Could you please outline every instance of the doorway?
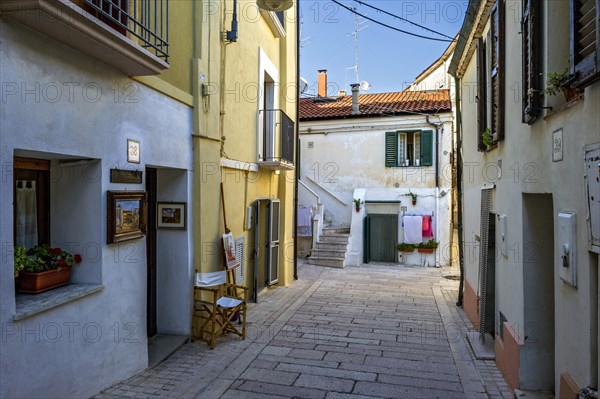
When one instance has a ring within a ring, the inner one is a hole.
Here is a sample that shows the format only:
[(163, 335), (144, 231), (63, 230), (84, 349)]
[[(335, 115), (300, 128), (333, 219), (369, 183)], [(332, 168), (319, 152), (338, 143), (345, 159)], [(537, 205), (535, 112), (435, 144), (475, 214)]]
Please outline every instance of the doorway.
[(493, 339), (495, 339), (496, 317), (496, 267), (496, 223), (495, 214), (490, 212), (488, 224), (488, 235), (486, 256), (487, 260), (487, 267), (485, 279), (482, 278), (482, 291), (480, 294), (486, 300), (481, 300), (482, 309), (479, 311), (484, 315), (483, 320), (483, 327), (482, 332)]
[(520, 388), (527, 390), (537, 390), (554, 391), (555, 339), (554, 249), (554, 231), (553, 200), (551, 194), (523, 194), (523, 249), (524, 325), (525, 334), (523, 347), (520, 353)]
[(375, 262), (396, 262), (397, 252), (396, 246), (398, 241), (397, 237), (398, 229), (398, 214), (368, 214), (364, 220), (364, 263)]
[(255, 232), (255, 251), (253, 275), (253, 299), (256, 304), (258, 295), (263, 289), (278, 283), (279, 269), (279, 243), (280, 221), (280, 201), (277, 199), (261, 199), (256, 200), (254, 207), (255, 222), (254, 226)]
[(157, 291), (156, 287), (157, 279), (157, 264), (156, 260), (157, 238), (157, 223), (156, 218), (157, 196), (157, 169), (153, 168), (146, 168), (146, 173), (147, 209), (147, 233), (146, 240), (147, 274), (147, 335), (149, 338), (154, 336), (158, 333), (157, 324)]

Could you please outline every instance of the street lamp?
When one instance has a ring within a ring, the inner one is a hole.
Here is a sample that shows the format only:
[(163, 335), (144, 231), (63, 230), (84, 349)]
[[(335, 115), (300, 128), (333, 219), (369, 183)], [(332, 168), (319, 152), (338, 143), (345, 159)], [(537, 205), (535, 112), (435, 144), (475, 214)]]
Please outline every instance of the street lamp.
[(287, 10), (293, 6), (293, 0), (257, 0), (257, 4), (259, 8), (268, 11), (273, 11), (277, 12)]

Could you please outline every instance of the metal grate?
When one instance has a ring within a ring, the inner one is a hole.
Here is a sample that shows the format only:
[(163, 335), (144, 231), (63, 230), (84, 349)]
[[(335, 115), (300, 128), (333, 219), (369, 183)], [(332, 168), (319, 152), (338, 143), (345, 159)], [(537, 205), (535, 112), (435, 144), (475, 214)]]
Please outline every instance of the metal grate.
[(480, 287), (479, 295), (480, 299), (479, 314), (479, 339), (483, 345), (485, 343), (486, 310), (486, 302), (488, 270), (488, 253), (489, 231), (489, 223), (491, 199), (491, 189), (483, 189), (481, 193), (481, 210), (480, 243), (479, 267)]
[(141, 42), (142, 47), (153, 51), (156, 56), (162, 58), (168, 63), (169, 31), (169, 0), (137, 0), (133, 1), (123, 0), (84, 0), (86, 5), (89, 6), (99, 19), (111, 26), (124, 35), (126, 30)]

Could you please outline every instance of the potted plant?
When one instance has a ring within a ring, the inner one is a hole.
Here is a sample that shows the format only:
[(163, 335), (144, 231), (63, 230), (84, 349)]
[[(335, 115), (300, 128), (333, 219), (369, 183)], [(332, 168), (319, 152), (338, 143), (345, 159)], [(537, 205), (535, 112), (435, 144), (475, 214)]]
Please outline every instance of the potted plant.
[(23, 246), (15, 246), (14, 253), (14, 276), (16, 279), (19, 275), (19, 273), (25, 269), (25, 266), (32, 260), (26, 255), (27, 249)]
[(15, 250), (15, 275), (19, 271), (18, 291), (26, 293), (37, 294), (54, 288), (68, 284), (72, 266), (82, 261), (81, 255), (77, 254), (73, 255), (57, 247), (51, 247), (45, 244), (30, 248), (23, 256), (24, 246)]
[(397, 249), (401, 252), (407, 253), (411, 253), (415, 250), (416, 246), (415, 244), (402, 243), (398, 243), (400, 244), (397, 244)]
[(409, 193), (403, 195), (406, 196), (410, 196), (412, 200), (412, 204), (413, 206), (417, 204), (417, 200), (418, 196), (417, 194), (413, 193), (409, 190)]
[(482, 143), (488, 148), (492, 146), (494, 144), (490, 128), (488, 126), (482, 133)]
[(436, 248), (438, 247), (439, 243), (433, 239), (430, 239), (430, 240), (424, 243), (418, 244), (417, 248), (419, 253), (433, 253)]
[(360, 212), (361, 206), (364, 202), (359, 198), (354, 198), (353, 201), (355, 205), (355, 208), (356, 212)]
[(569, 69), (565, 68), (564, 70), (559, 72), (553, 71), (546, 73), (546, 87), (542, 92), (547, 95), (553, 96), (557, 95), (561, 90), (567, 101), (570, 101), (581, 93), (579, 89), (575, 88), (568, 87), (566, 83), (567, 83), (569, 76)]

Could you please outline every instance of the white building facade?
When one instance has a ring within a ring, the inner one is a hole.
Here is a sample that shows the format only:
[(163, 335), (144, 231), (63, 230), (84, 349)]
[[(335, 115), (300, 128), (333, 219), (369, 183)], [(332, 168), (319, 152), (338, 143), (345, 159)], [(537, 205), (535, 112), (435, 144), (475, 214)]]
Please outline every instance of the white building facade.
[[(494, 343), (496, 362), (512, 388), (552, 392), (557, 397), (577, 397), (580, 389), (590, 387), (597, 390), (600, 370), (598, 352), (599, 324), (599, 284), (598, 261), (600, 250), (600, 181), (598, 160), (600, 155), (600, 91), (599, 2), (570, 2), (498, 1), (471, 1), (449, 70), (459, 82), (458, 119), (462, 138), (463, 238), (465, 276), (464, 309), (482, 336)], [(561, 84), (577, 89), (574, 98), (567, 100), (559, 88), (557, 94), (546, 90), (549, 73), (564, 72), (566, 78)], [(587, 34), (579, 29), (586, 25)]]
[[(450, 261), (450, 233), (453, 127), (449, 91), (361, 94), (358, 98), (359, 113), (351, 113), (351, 96), (331, 98), (304, 99), (300, 101), (301, 184), (309, 188), (323, 204), (325, 219), (329, 219), (333, 225), (350, 227), (350, 240), (346, 257), (348, 266), (372, 262), (398, 262), (414, 265), (447, 265)], [(432, 238), (441, 244), (433, 254), (414, 253), (401, 255), (396, 248), (397, 244), (404, 241), (404, 215), (429, 216), (432, 221)], [(383, 248), (376, 248), (374, 243), (384, 240)], [(387, 229), (384, 237), (378, 237), (381, 229)], [(415, 206), (409, 193), (417, 195)], [(302, 206), (302, 191), (298, 197)], [(354, 200), (360, 203), (358, 211)], [(370, 229), (368, 223), (375, 223)]]
[[(192, 194), (191, 108), (132, 79), (130, 75), (156, 74), (167, 66), (165, 61), (108, 27), (68, 2), (55, 2), (25, 10), (20, 2), (2, 2), (3, 17), (0, 21), (0, 75), (2, 86), (0, 155), (3, 178), (0, 183), (0, 238), (2, 249), (0, 288), (0, 320), (2, 324), (0, 397), (88, 397), (145, 369), (148, 365), (148, 319), (152, 317), (159, 333), (189, 336), (191, 327), (192, 277), (191, 229), (156, 230), (148, 223), (146, 234), (140, 238), (110, 244), (108, 191), (130, 192), (141, 191), (147, 193), (148, 216), (152, 217), (151, 203), (162, 202), (190, 203)], [(70, 285), (36, 295), (16, 292), (13, 274), (13, 249), (15, 245), (16, 180), (29, 173), (37, 174), (46, 183), (37, 185), (38, 198), (45, 197), (48, 205), (43, 214), (45, 233), (39, 231), (40, 241), (82, 255), (83, 261), (73, 268)], [(114, 176), (115, 172), (141, 172), (140, 180), (127, 182)], [(149, 289), (149, 258), (155, 263), (155, 289)], [(188, 207), (185, 224), (190, 225), (192, 209)], [(151, 291), (157, 300), (153, 309), (149, 304)], [(71, 27), (76, 27), (78, 34), (73, 43)], [(51, 30), (59, 36), (45, 36)]]

